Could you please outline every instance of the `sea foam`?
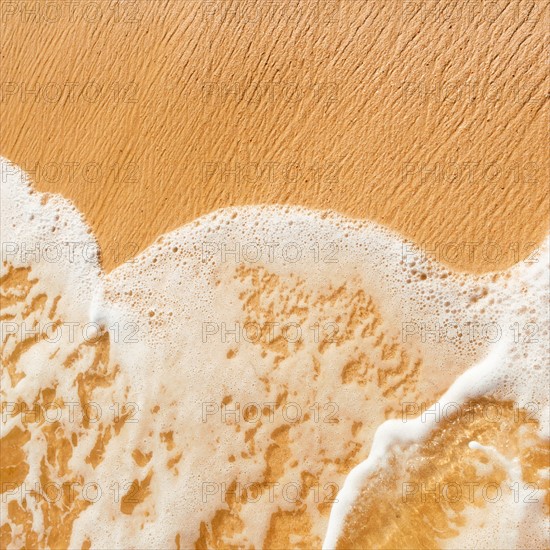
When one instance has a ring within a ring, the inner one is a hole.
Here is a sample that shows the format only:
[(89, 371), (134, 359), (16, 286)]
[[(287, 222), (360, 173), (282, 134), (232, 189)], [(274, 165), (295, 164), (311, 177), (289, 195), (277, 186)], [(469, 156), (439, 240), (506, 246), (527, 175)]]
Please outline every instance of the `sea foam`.
[[(81, 214), (66, 198), (36, 192), (20, 168), (1, 160), (1, 231), (3, 296), (8, 297), (2, 309), (2, 368), (3, 436), (15, 439), (12, 471), (3, 490), (2, 517), (7, 517), (12, 546), (33, 534), (38, 546), (155, 548), (234, 545), (242, 547), (319, 546), (334, 548), (365, 480), (385, 465), (397, 447), (425, 442), (439, 425), (436, 417), (403, 418), (435, 404), (458, 406), (481, 396), (513, 402), (519, 410), (530, 406), (541, 438), (548, 439), (548, 240), (542, 244), (534, 261), (519, 264), (505, 272), (476, 275), (457, 273), (425, 256), (420, 248), (375, 223), (289, 206), (226, 207), (163, 236), (136, 257), (107, 274), (101, 270), (99, 247)], [(26, 421), (23, 404), (41, 408), (55, 402), (62, 413), (54, 420)], [(64, 504), (45, 495), (45, 484), (73, 484), (77, 490)], [(23, 526), (10, 502), (29, 513), (33, 521)], [(63, 522), (64, 528), (59, 540), (52, 534)], [(96, 416), (88, 414), (92, 402)]]

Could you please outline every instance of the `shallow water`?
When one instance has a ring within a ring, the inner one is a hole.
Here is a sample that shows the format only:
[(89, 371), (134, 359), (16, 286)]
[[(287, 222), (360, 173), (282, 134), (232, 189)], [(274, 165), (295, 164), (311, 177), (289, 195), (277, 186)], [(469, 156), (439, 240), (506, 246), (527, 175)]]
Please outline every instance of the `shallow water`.
[(424, 256), (412, 243), (377, 225), (295, 207), (250, 207), (222, 209), (164, 236), (139, 256), (104, 275), (93, 235), (75, 207), (62, 197), (34, 192), (21, 171), (4, 161), (1, 181), (2, 279), (2, 547), (132, 548), (329, 548), (544, 547), (548, 516), (548, 276), (548, 242), (542, 244), (537, 255), (505, 272), (477, 276), (455, 273)]

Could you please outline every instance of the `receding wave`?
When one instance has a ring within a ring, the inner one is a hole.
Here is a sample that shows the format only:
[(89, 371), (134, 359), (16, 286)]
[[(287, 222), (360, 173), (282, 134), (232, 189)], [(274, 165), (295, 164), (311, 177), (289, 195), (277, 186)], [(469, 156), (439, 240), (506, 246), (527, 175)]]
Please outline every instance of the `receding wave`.
[(18, 167), (2, 160), (1, 200), (2, 454), (1, 477), (2, 547), (75, 548), (331, 548), (544, 547), (548, 518), (548, 280), (548, 243), (543, 243), (537, 257), (503, 272), (475, 276), (453, 272), (427, 257), (417, 247), (375, 223), (347, 219), (334, 213), (281, 206), (230, 208), (217, 211), (162, 237), (143, 253), (107, 274), (102, 271), (96, 242), (78, 210), (61, 196), (36, 193)]

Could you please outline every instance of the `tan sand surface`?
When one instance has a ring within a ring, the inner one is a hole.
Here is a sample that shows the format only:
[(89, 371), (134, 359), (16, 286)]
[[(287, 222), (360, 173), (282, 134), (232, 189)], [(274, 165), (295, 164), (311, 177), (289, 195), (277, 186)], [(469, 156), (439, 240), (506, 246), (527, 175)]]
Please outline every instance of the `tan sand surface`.
[[(547, 33), (550, 1), (542, 0), (129, 0), (0, 0), (0, 153), (30, 173), (40, 191), (57, 192), (74, 201), (86, 217), (101, 245), (105, 269), (110, 270), (145, 248), (160, 235), (215, 209), (231, 205), (286, 203), (337, 211), (356, 218), (369, 218), (397, 230), (454, 268), (480, 272), (507, 267), (531, 254), (548, 231), (549, 202)], [(375, 503), (360, 498), (356, 515), (349, 518), (341, 544), (371, 547), (371, 533), (380, 540), (376, 524), (358, 530), (365, 516), (386, 520), (397, 511), (386, 541), (386, 547), (406, 545), (402, 525), (425, 525), (424, 516), (436, 517), (452, 535), (443, 507), (428, 506), (418, 512), (388, 498)], [(21, 528), (28, 546), (42, 545), (67, 547), (75, 519), (88, 504), (78, 501), (70, 508), (46, 507), (46, 530), (34, 532), (31, 512), (10, 504), (10, 519)], [(287, 549), (298, 534), (306, 548), (319, 546), (320, 539), (309, 539), (313, 525), (303, 508), (274, 514), (263, 546)], [(444, 465), (436, 475), (419, 469), (417, 480), (451, 480), (476, 455), (474, 450), (461, 464), (449, 442), (472, 435), (455, 422), (442, 434), (436, 433), (432, 449)], [(238, 502), (219, 510), (208, 526), (202, 524), (195, 548), (220, 547), (243, 526)], [(15, 428), (1, 440), (7, 460), (1, 477), (20, 484), (27, 476), (24, 448), (29, 433)], [(90, 394), (114, 377), (107, 338), (94, 345), (93, 362), (84, 381)], [(59, 471), (52, 465), (52, 479), (60, 478), (77, 443), (44, 424), (48, 449), (55, 449)], [(3, 283), (26, 312), (24, 301), (36, 280), (28, 281), (28, 269), (11, 270)], [(277, 473), (288, 458), (287, 429), (274, 437), (269, 465)], [(369, 439), (341, 459), (341, 479), (368, 453)], [(117, 422), (100, 433), (90, 459), (95, 466), (113, 433), (117, 436), (122, 427)], [(547, 449), (532, 444), (524, 464), (535, 472), (547, 459)], [(19, 345), (6, 363), (14, 384), (18, 383), (17, 361), (25, 348)], [(361, 373), (352, 362), (343, 372), (343, 385)], [(140, 468), (151, 459), (136, 448), (131, 456)], [(503, 441), (516, 451), (522, 441), (507, 431)], [(427, 545), (435, 545), (435, 534), (417, 528)], [(485, 425), (475, 427), (488, 442), (496, 435)], [(135, 482), (145, 497), (151, 476)], [(42, 400), (58, 399), (55, 388), (43, 391)], [(4, 524), (0, 534), (11, 541), (11, 526)], [(326, 521), (330, 507), (318, 507)], [(178, 533), (173, 545), (182, 546)]]
[(103, 250), (103, 262), (108, 271), (154, 241), (157, 236), (214, 209), (229, 205), (282, 202), (338, 211), (354, 217), (369, 217), (432, 249), (440, 260), (457, 268), (482, 271), (505, 267), (528, 255), (546, 233), (548, 216), (547, 96), (548, 78), (545, 44), (549, 2), (542, 0), (449, 2), (385, 0), (219, 1), (182, 0), (26, 1), (1, 0), (1, 153), (31, 173), (41, 191), (59, 192), (74, 201), (91, 224)]

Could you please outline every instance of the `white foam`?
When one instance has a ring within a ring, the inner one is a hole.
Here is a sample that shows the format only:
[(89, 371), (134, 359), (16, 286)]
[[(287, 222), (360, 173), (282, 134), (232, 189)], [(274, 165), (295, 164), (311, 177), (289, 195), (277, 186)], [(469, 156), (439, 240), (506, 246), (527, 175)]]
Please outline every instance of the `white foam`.
[[(404, 352), (410, 365), (422, 361), (416, 384), (425, 395), (442, 394), (450, 380), (457, 379), (438, 402), (443, 405), (492, 392), (523, 404), (535, 402), (541, 422), (548, 403), (546, 392), (548, 376), (545, 342), (549, 336), (546, 309), (548, 240), (538, 264), (519, 265), (505, 273), (474, 276), (450, 272), (397, 235), (375, 224), (295, 207), (267, 206), (230, 208), (210, 214), (164, 236), (133, 260), (105, 275), (99, 266), (97, 245), (81, 215), (70, 202), (58, 196), (45, 196), (32, 190), (23, 172), (3, 159), (1, 189), (2, 275), (10, 265), (29, 266), (40, 282), (32, 293), (47, 292), (49, 303), (59, 294), (59, 316), (83, 324), (92, 323), (89, 339), (103, 327), (117, 327), (123, 334), (111, 339), (110, 361), (121, 369), (113, 385), (95, 390), (94, 400), (106, 405), (133, 402), (140, 408), (140, 422), (127, 425), (107, 444), (104, 459), (94, 468), (84, 462), (96, 441), (97, 431), (78, 429), (78, 443), (70, 463), (74, 471), (106, 488), (115, 480), (142, 479), (152, 470), (151, 496), (130, 515), (120, 515), (119, 504), (104, 498), (83, 510), (74, 525), (70, 546), (79, 546), (90, 536), (94, 547), (169, 547), (178, 533), (185, 548), (195, 543), (201, 522), (208, 524), (216, 510), (229, 505), (217, 500), (203, 501), (204, 483), (220, 484), (237, 478), (244, 483), (263, 479), (274, 424), (257, 427), (255, 454), (242, 460), (243, 435), (222, 423), (203, 423), (204, 402), (219, 405), (227, 394), (237, 402), (273, 402), (286, 386), (290, 401), (299, 402), (306, 411), (313, 402), (336, 402), (339, 406), (339, 424), (303, 423), (291, 426), (289, 447), (307, 468), (331, 481), (342, 477), (335, 460), (347, 453), (351, 427), (362, 421), (360, 436), (366, 453), (373, 436), (369, 457), (350, 472), (331, 512), (327, 533), (318, 527), (325, 521), (311, 496), (306, 499), (313, 521), (313, 533), (328, 549), (335, 546), (345, 517), (358, 494), (362, 482), (395, 444), (423, 440), (435, 426), (427, 422), (384, 420), (389, 400), (375, 385), (376, 369), (395, 368)], [(356, 289), (372, 298), (380, 317), (369, 335), (353, 325), (343, 345), (330, 345), (320, 354), (318, 341), (306, 341), (275, 364), (274, 352), (240, 339), (237, 359), (228, 359), (229, 344), (219, 339), (220, 326), (246, 320), (241, 295), (251, 290), (251, 279), (234, 278), (237, 267), (260, 268), (280, 278), (281, 290), (269, 295), (270, 286), (261, 289), (260, 298), (268, 296), (272, 308), (282, 307), (283, 299), (296, 300), (296, 308), (284, 314), (289, 322), (301, 322), (305, 333), (321, 313), (330, 321), (359, 301)], [(73, 378), (89, 368), (92, 349), (79, 348), (82, 338), (70, 342), (66, 334), (54, 347), (43, 342), (22, 356), (17, 368), (28, 375), (16, 385), (4, 384), (4, 401), (32, 400), (41, 388), (58, 385), (58, 395), (78, 401)], [(296, 508), (289, 500), (279, 499), (242, 504), (240, 516), (247, 519), (244, 531), (233, 536), (234, 544), (262, 547), (272, 513)], [(496, 343), (487, 336), (435, 339), (421, 330), (465, 320), (500, 327), (502, 334)], [(359, 349), (363, 363), (376, 366), (371, 378), (343, 385), (341, 369)], [(45, 446), (39, 444), (40, 430), (33, 427), (33, 438), (28, 446), (29, 479), (37, 480)], [(514, 342), (513, 324), (537, 324), (539, 343)], [(354, 292), (343, 302), (318, 297), (332, 285), (333, 290), (346, 285)], [(134, 448), (153, 453), (151, 464), (139, 469), (129, 456)], [(279, 483), (294, 483), (301, 469), (286, 462)], [(401, 385), (392, 405), (420, 397)], [(64, 253), (59, 261), (49, 262), (44, 251), (52, 243)], [(83, 350), (72, 372), (62, 365), (76, 348)], [(385, 359), (381, 343), (400, 347), (396, 359)], [(175, 451), (159, 442), (159, 435), (173, 430)], [(217, 337), (204, 342), (205, 323), (218, 328)], [(181, 451), (178, 474), (165, 463)], [(299, 314), (302, 296), (310, 298), (308, 313)], [(39, 245), (40, 259), (20, 254)], [(319, 375), (313, 376), (312, 357), (320, 361)], [(39, 527), (42, 513), (36, 505), (33, 517)], [(5, 431), (20, 421), (14, 416), (4, 427)], [(12, 339), (5, 344), (8, 354), (15, 344)], [(132, 328), (137, 327), (137, 341), (131, 341)], [(76, 426), (68, 424), (64, 427), (69, 434)], [(21, 311), (12, 308), (17, 321)], [(238, 458), (228, 464), (229, 454)], [(158, 404), (159, 413), (149, 413)]]
[[(520, 403), (527, 404), (534, 401), (537, 405), (537, 417), (541, 424), (541, 437), (550, 438), (548, 424), (545, 420), (548, 404), (548, 321), (547, 306), (548, 302), (549, 244), (548, 238), (541, 248), (542, 262), (529, 266), (516, 266), (511, 270), (512, 278), (510, 285), (512, 291), (500, 296), (499, 318), (505, 327), (519, 321), (520, 325), (536, 321), (541, 337), (529, 346), (523, 346), (514, 340), (514, 335), (509, 333), (490, 349), (485, 358), (459, 377), (438, 401), (441, 407), (451, 403), (464, 403), (468, 400), (489, 394), (506, 399), (512, 396)], [(421, 442), (437, 427), (437, 420), (435, 416), (419, 417), (406, 425), (397, 420), (386, 421), (376, 432), (369, 457), (351, 471), (338, 498), (338, 503), (332, 508), (329, 525), (323, 547), (327, 550), (335, 548), (343, 527), (344, 520), (354, 504), (365, 481), (385, 460), (390, 455), (390, 449), (398, 444)], [(543, 369), (533, 369), (533, 365), (544, 365)], [(470, 446), (478, 448), (479, 444), (472, 442)]]

